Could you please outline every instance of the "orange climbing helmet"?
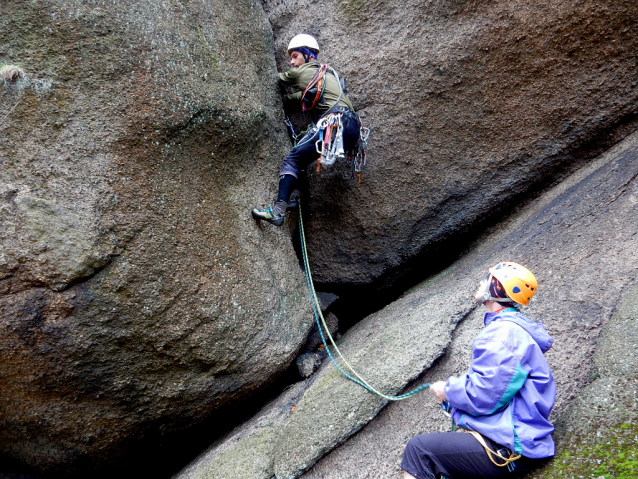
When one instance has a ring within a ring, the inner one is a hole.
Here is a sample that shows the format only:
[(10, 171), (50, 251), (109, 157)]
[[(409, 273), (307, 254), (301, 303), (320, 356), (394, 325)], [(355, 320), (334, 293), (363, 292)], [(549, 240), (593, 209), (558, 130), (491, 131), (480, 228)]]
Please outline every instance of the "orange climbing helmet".
[(501, 283), (508, 297), (515, 302), (522, 305), (527, 305), (537, 290), (537, 281), (534, 275), (528, 269), (521, 265), (513, 262), (501, 262), (489, 269), (489, 273)]

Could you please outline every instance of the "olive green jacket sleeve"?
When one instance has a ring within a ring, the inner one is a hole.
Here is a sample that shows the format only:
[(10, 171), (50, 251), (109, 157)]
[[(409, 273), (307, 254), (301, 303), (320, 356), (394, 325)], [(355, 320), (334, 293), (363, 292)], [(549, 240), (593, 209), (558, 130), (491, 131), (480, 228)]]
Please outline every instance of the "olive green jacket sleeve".
[(284, 101), (287, 103), (295, 102), (300, 102), (303, 93), (300, 89), (299, 84), (299, 68), (293, 68), (287, 72), (278, 74), (279, 83), (285, 86), (292, 87), (298, 89), (298, 91), (284, 95)]

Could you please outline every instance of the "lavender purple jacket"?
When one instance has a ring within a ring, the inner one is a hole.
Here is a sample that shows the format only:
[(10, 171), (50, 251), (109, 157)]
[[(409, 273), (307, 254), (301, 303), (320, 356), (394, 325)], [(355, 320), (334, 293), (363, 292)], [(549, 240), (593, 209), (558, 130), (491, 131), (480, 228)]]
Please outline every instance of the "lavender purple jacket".
[(448, 402), (453, 406), (452, 417), (460, 427), (476, 431), (515, 452), (531, 458), (553, 457), (555, 449), (551, 434), (555, 429), (547, 419), (555, 401), (556, 392), (554, 380), (544, 354), (552, 345), (553, 341), (541, 323), (535, 323), (512, 307), (497, 313), (486, 313), (484, 320), (485, 328), (474, 341), (472, 362), (465, 376), (449, 378), (444, 389)]

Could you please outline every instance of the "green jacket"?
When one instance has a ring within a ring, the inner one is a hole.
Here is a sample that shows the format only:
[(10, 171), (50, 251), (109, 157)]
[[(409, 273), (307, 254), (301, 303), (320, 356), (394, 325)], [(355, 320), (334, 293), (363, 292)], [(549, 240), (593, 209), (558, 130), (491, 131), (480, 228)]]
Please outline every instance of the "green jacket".
[[(298, 90), (297, 92), (285, 95), (284, 100), (287, 102), (296, 102), (300, 104), (303, 92), (314, 76), (320, 65), (319, 61), (313, 61), (296, 68), (294, 68), (285, 73), (279, 73), (278, 78), (280, 83), (286, 86), (292, 87)], [(329, 110), (336, 103), (340, 93), (340, 87), (334, 75), (330, 71), (323, 77), (326, 84), (323, 97), (327, 103), (323, 104), (318, 103), (315, 108), (318, 114), (322, 114)], [(338, 106), (345, 106), (354, 111), (351, 101), (350, 101), (345, 92), (341, 94)]]

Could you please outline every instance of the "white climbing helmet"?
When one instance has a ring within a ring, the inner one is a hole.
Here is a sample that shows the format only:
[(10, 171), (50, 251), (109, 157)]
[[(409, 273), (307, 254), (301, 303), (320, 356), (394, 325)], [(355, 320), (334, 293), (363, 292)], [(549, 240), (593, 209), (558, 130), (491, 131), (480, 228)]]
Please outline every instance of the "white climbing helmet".
[(316, 53), (320, 52), (319, 46), (317, 40), (313, 36), (306, 34), (298, 34), (292, 38), (287, 49), (287, 53), (289, 56), (292, 50), (305, 47), (311, 49)]

